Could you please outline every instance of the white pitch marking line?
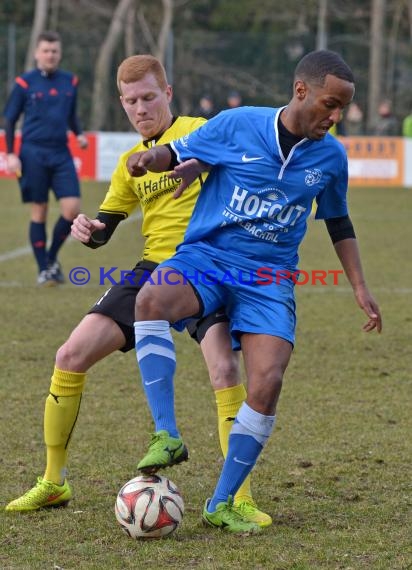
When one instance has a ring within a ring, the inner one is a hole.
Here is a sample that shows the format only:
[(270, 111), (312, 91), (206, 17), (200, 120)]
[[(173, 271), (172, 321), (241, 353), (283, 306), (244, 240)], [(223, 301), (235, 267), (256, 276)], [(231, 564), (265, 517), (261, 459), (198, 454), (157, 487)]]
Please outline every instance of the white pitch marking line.
[[(25, 246), (15, 249), (16, 250), (11, 250), (0, 255), (0, 263), (21, 257), (29, 254), (33, 251), (30, 246)], [(141, 219), (141, 211), (140, 211), (121, 222), (124, 224), (132, 222)], [(68, 243), (74, 242), (78, 241), (73, 239), (69, 238)]]

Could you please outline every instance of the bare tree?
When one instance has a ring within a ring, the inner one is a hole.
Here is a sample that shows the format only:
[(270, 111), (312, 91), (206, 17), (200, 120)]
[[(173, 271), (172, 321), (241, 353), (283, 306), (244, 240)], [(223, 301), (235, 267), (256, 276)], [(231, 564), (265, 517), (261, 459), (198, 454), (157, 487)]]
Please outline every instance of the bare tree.
[(136, 12), (136, 8), (133, 3), (129, 8), (126, 20), (125, 33), (125, 50), (126, 56), (130, 56), (134, 54), (136, 49), (135, 44), (135, 34)]
[(110, 69), (114, 51), (116, 49), (125, 27), (125, 19), (134, 0), (120, 0), (114, 12), (109, 29), (100, 50), (96, 65), (92, 99), (91, 130), (101, 130), (104, 126), (108, 105), (109, 98), (108, 89)]
[(173, 0), (162, 0), (163, 8), (163, 17), (160, 29), (158, 36), (157, 45), (156, 51), (154, 55), (160, 59), (164, 64), (166, 56), (166, 51), (168, 47), (171, 31), (173, 20), (173, 12), (174, 8), (173, 4)]
[[(109, 29), (100, 50), (96, 66), (92, 99), (91, 130), (99, 130), (104, 128), (108, 109), (109, 93), (109, 78), (113, 54), (123, 33), (126, 37), (126, 52), (128, 56), (134, 49), (134, 43), (131, 37), (134, 26), (128, 21), (135, 16), (136, 0), (120, 0), (114, 12)], [(150, 52), (164, 62), (171, 30), (173, 18), (174, 0), (162, 0), (163, 8), (163, 16), (159, 30), (155, 38), (144, 15), (142, 7), (138, 6), (137, 18), (141, 31), (150, 47)]]
[(328, 42), (327, 33), (327, 27), (328, 5), (328, 0), (319, 0), (318, 12), (317, 25), (317, 34), (316, 49), (327, 49)]
[(48, 0), (36, 0), (35, 5), (33, 24), (31, 30), (30, 39), (28, 47), (26, 54), (25, 65), (25, 70), (32, 68), (34, 61), (34, 54), (37, 38), (42, 31), (46, 28), (49, 5)]
[(371, 7), (370, 42), (369, 69), (369, 82), (368, 105), (367, 127), (370, 132), (375, 121), (379, 101), (382, 95), (382, 82), (384, 58), (384, 30), (385, 20), (386, 0), (372, 0)]
[(154, 34), (145, 16), (143, 7), (140, 7), (138, 11), (137, 17), (141, 32), (149, 49), (149, 51), (163, 63), (165, 63), (166, 53), (168, 47), (173, 20), (174, 6), (174, 0), (162, 0), (163, 10), (163, 15), (158, 34)]

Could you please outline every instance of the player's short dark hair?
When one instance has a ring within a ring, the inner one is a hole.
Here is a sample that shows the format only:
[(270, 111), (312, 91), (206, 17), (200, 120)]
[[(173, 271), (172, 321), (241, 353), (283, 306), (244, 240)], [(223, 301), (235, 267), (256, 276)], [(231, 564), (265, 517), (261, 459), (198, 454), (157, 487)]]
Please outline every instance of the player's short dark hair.
[(326, 75), (332, 75), (340, 79), (355, 83), (354, 75), (351, 69), (339, 54), (333, 51), (327, 50), (317, 50), (307, 53), (298, 63), (295, 70), (295, 79), (301, 79), (309, 82), (318, 84), (324, 86)]
[(40, 33), (37, 39), (37, 43), (38, 45), (41, 41), (45, 41), (50, 43), (59, 42), (61, 43), (61, 39), (60, 34), (54, 31), (42, 31), (44, 32)]

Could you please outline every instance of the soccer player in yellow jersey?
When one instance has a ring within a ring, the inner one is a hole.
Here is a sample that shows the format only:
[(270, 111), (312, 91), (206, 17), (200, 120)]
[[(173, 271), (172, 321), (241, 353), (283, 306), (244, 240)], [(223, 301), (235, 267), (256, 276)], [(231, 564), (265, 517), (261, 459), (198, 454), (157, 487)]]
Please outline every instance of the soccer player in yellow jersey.
[[(131, 177), (126, 166), (127, 159), (132, 154), (158, 144), (165, 144), (194, 130), (206, 121), (202, 118), (174, 117), (171, 111), (172, 87), (168, 84), (164, 68), (156, 58), (148, 55), (137, 55), (125, 59), (118, 68), (117, 81), (122, 105), (132, 125), (142, 137), (142, 141), (120, 157), (108, 191), (95, 220), (81, 214), (73, 221), (72, 236), (93, 249), (106, 244), (119, 223), (140, 205), (143, 214), (142, 233), (146, 239), (142, 258), (122, 282), (112, 287), (100, 298), (57, 351), (49, 394), (46, 400), (44, 418), (44, 434), (47, 451), (47, 463), (44, 475), (39, 477), (36, 486), (6, 506), (7, 511), (34, 511), (45, 507), (66, 505), (73, 496), (66, 478), (68, 447), (78, 414), (87, 372), (91, 366), (116, 350), (126, 352), (135, 348), (134, 327), (134, 307), (136, 295), (159, 263), (172, 256), (177, 245), (181, 242), (200, 189), (201, 180), (197, 179), (179, 201), (171, 197), (179, 184), (163, 173), (149, 173), (141, 178)], [(200, 344), (208, 369), (217, 404), (219, 437), (223, 453), (227, 453), (229, 433), (235, 416), (245, 397), (245, 389), (240, 379), (238, 358), (232, 350), (227, 319), (223, 310), (199, 320), (192, 321), (188, 327), (191, 336)], [(153, 436), (159, 454), (170, 454), (169, 465), (187, 460), (188, 453), (177, 430), (173, 432), (159, 429)], [(244, 517), (263, 526), (271, 525), (271, 517), (258, 509), (252, 498), (249, 478), (237, 493), (235, 504)], [(165, 393), (165, 398), (173, 396)]]

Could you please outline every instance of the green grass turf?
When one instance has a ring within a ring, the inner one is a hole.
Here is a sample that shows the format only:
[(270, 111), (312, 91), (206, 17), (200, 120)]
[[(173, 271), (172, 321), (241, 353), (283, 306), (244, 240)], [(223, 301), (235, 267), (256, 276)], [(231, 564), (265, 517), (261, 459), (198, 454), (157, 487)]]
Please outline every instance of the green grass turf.
[[(186, 513), (180, 529), (168, 539), (136, 542), (126, 537), (116, 523), (113, 508), (117, 489), (136, 474), (135, 464), (145, 450), (152, 425), (143, 397), (134, 354), (115, 354), (95, 366), (90, 373), (70, 451), (69, 478), (76, 496), (66, 509), (20, 515), (0, 513), (0, 566), (3, 570), (86, 569), (177, 569), (224, 570), (234, 567), (244, 570), (279, 570), (356, 569), (395, 570), (411, 568), (411, 437), (411, 361), (410, 357), (412, 273), (410, 258), (412, 189), (351, 189), (349, 201), (370, 288), (380, 303), (384, 319), (383, 335), (361, 332), (365, 318), (356, 305), (346, 280), (342, 276), (338, 286), (297, 287), (298, 319), (296, 348), (287, 372), (279, 406), (277, 427), (258, 463), (252, 480), (256, 500), (273, 518), (274, 524), (258, 537), (243, 538), (231, 536), (201, 526), (200, 515), (205, 498), (212, 492), (222, 461), (218, 445), (214, 399), (198, 347), (185, 335), (175, 335), (178, 357), (176, 404), (179, 426), (190, 451), (190, 461), (165, 472), (179, 487), (185, 499)], [(0, 505), (4, 505), (34, 484), (37, 475), (43, 474), (45, 457), (42, 428), (44, 403), (57, 349), (94, 300), (105, 290), (98, 283), (99, 267), (131, 268), (142, 249), (137, 221), (120, 227), (110, 244), (94, 252), (73, 241), (64, 248), (61, 257), (65, 271), (76, 266), (87, 266), (93, 278), (83, 287), (67, 284), (57, 289), (46, 290), (35, 287), (36, 269), (30, 254), (0, 262), (1, 453), (0, 458)], [(2, 218), (0, 255), (27, 246), (27, 209), (20, 204), (15, 182), (1, 182)], [(310, 221), (308, 234), (300, 253), (302, 269), (340, 269), (323, 223)], [(83, 183), (84, 211), (94, 216), (106, 185)], [(51, 202), (50, 222), (56, 218), (59, 209)]]

